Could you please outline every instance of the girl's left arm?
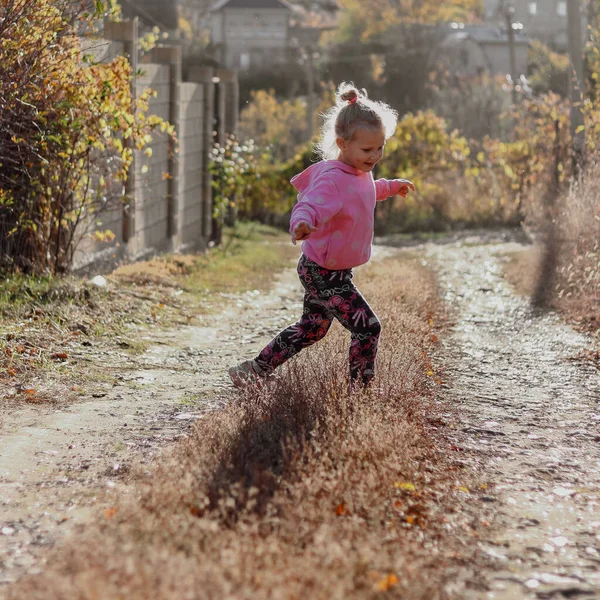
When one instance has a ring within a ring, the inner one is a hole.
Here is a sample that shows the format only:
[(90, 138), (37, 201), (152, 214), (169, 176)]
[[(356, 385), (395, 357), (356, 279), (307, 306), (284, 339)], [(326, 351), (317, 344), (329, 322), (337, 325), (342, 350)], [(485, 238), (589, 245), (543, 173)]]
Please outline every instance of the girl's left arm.
[(404, 179), (397, 179), (391, 180), (383, 179), (375, 180), (376, 196), (377, 201), (381, 201), (386, 199), (391, 196), (400, 195), (405, 198), (411, 190), (416, 191), (414, 184), (408, 180)]

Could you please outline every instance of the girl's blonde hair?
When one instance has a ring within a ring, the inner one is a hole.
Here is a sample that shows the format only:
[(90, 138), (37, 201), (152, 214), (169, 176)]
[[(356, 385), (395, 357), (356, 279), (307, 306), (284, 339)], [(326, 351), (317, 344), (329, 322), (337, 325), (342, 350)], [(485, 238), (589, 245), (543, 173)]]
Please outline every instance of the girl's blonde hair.
[(339, 149), (336, 142), (337, 137), (350, 141), (359, 127), (384, 130), (386, 140), (394, 134), (397, 124), (398, 113), (387, 104), (369, 99), (365, 89), (359, 90), (352, 83), (342, 82), (337, 89), (335, 105), (323, 115), (324, 121), (321, 131), (321, 139), (316, 143), (315, 152), (323, 159), (328, 160), (336, 159), (339, 155)]

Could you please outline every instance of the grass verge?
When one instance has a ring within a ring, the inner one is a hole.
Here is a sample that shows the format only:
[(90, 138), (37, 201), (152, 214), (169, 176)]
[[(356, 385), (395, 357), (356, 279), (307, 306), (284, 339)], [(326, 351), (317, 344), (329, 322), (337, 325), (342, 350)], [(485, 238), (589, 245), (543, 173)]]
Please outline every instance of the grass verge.
[(380, 316), (384, 327), (376, 380), (371, 388), (349, 395), (347, 373), (348, 335), (336, 326), (326, 339), (289, 362), (270, 385), (241, 392), (238, 402), (196, 423), (191, 435), (173, 453), (165, 454), (151, 474), (139, 482), (137, 492), (106, 508), (101, 519), (52, 557), (41, 574), (26, 579), (9, 589), (9, 599), (109, 598), (154, 599), (190, 598), (361, 599), (393, 598), (432, 600), (452, 597), (451, 582), (458, 570), (474, 559), (477, 528), (485, 525), (461, 509), (475, 488), (437, 424), (448, 417), (434, 397), (441, 378), (430, 362), (438, 341), (437, 317), (441, 310), (432, 276), (416, 263), (386, 261), (359, 272), (358, 282)]
[(157, 327), (166, 328), (192, 323), (195, 315), (227, 302), (226, 296), (251, 288), (268, 289), (277, 273), (287, 266), (298, 251), (289, 244), (289, 237), (274, 229), (258, 224), (241, 224), (225, 231), (223, 246), (204, 254), (170, 255), (121, 267), (106, 277), (107, 287), (99, 287), (79, 277), (45, 278), (19, 276), (6, 278), (0, 282), (0, 394), (5, 404), (54, 402), (86, 394), (86, 388), (95, 383), (106, 383), (107, 373), (96, 369), (105, 361), (107, 351), (125, 359), (135, 357), (146, 349), (143, 332)]

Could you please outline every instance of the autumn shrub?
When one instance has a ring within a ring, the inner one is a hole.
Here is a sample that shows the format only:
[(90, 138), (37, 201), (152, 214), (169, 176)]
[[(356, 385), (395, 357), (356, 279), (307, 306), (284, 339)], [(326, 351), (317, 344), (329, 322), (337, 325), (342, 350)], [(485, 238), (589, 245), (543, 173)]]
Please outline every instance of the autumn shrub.
[[(135, 149), (143, 149), (150, 140), (150, 134), (157, 126), (166, 131), (167, 125), (155, 116), (145, 116), (150, 92), (142, 94), (136, 102), (131, 93), (131, 68), (125, 57), (118, 57), (108, 64), (97, 64), (82, 54), (81, 41), (74, 31), (84, 17), (73, 12), (74, 3), (68, 1), (56, 2), (49, 0), (11, 0), (3, 4), (0, 26), (0, 268), (8, 271), (21, 269), (38, 272), (62, 272), (68, 269), (84, 223), (93, 223), (94, 215), (106, 208), (111, 199), (122, 202), (123, 188)], [(106, 10), (103, 2), (95, 2), (95, 13), (87, 13), (91, 23)]]
[(274, 90), (252, 90), (250, 100), (240, 113), (239, 134), (241, 139), (253, 141), (267, 153), (274, 164), (284, 163), (292, 158), (301, 144), (306, 141), (307, 127), (307, 109), (306, 102), (299, 98), (293, 100), (277, 98)]
[(286, 219), (296, 200), (296, 193), (290, 182), (291, 178), (317, 160), (310, 144), (301, 146), (293, 158), (283, 163), (275, 163), (270, 150), (256, 145), (253, 139), (242, 140), (230, 135), (223, 145), (217, 144), (213, 147), (210, 165), (210, 171), (213, 177), (213, 216), (219, 223), (223, 223), (230, 210), (234, 209), (238, 217), (245, 220), (256, 220), (264, 223), (287, 228)]
[(490, 193), (489, 181), (484, 185), (485, 157), (482, 152), (474, 152), (475, 143), (468, 140), (456, 129), (452, 130), (445, 119), (428, 110), (406, 115), (400, 120), (395, 135), (387, 142), (386, 151), (376, 175), (388, 178), (405, 177), (414, 181), (417, 187), (417, 193), (405, 199), (398, 197), (389, 200), (378, 209), (378, 233), (385, 233), (389, 231), (434, 230), (445, 229), (457, 224), (474, 224), (502, 222), (506, 219), (505, 208), (497, 194)]
[(246, 189), (251, 185), (256, 172), (257, 160), (256, 154), (258, 150), (252, 139), (245, 141), (240, 141), (233, 135), (229, 135), (223, 144), (215, 143), (212, 149), (209, 167), (209, 171), (212, 177), (211, 182), (213, 190), (213, 217), (221, 227), (229, 211), (242, 201)]
[[(500, 135), (468, 138), (458, 129), (452, 127), (449, 120), (431, 110), (405, 114), (399, 121), (396, 132), (387, 142), (384, 158), (376, 167), (375, 176), (390, 178), (401, 177), (414, 180), (418, 191), (405, 199), (394, 197), (376, 208), (376, 229), (379, 234), (397, 231), (440, 230), (468, 226), (520, 225), (525, 219), (531, 232), (543, 227), (544, 203), (548, 190), (554, 188), (566, 189), (572, 175), (572, 160), (568, 102), (557, 93), (549, 92), (544, 94), (521, 98), (519, 104), (502, 116), (504, 126)], [(237, 201), (240, 214), (275, 224), (275, 216), (283, 224), (296, 199), (296, 193), (288, 181), (297, 173), (319, 159), (305, 143), (288, 162), (277, 162), (269, 149), (260, 145), (249, 179)], [(600, 132), (600, 111), (594, 103), (587, 99), (584, 105), (588, 152), (594, 154)], [(493, 113), (500, 109), (496, 106), (488, 109)]]
[(472, 485), (457, 466), (447, 439), (432, 425), (444, 417), (432, 398), (438, 375), (430, 360), (438, 338), (434, 331), (437, 308), (436, 291), (431, 275), (414, 265), (386, 263), (361, 272), (360, 278), (384, 325), (378, 376), (372, 389), (349, 395), (347, 369), (348, 335), (336, 326), (324, 341), (295, 358), (270, 385), (242, 392), (239, 401), (218, 412), (205, 414), (173, 456), (164, 456), (151, 476), (143, 481), (135, 494), (106, 509), (97, 527), (90, 528), (46, 564), (43, 574), (26, 579), (9, 590), (8, 598), (46, 599), (111, 597), (142, 598), (307, 598), (338, 599), (386, 597), (431, 600), (450, 597), (446, 587), (461, 562), (470, 560), (477, 548), (470, 541), (478, 524), (457, 509)]
[(565, 98), (569, 96), (569, 59), (567, 54), (561, 54), (553, 51), (541, 41), (532, 39), (528, 55), (528, 82), (535, 94), (540, 95), (551, 91)]

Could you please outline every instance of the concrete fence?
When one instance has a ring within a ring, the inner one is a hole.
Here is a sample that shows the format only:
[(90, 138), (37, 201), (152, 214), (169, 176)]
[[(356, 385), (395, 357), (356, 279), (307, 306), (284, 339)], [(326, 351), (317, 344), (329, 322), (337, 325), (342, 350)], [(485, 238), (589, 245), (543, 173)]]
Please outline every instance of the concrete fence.
[[(105, 22), (104, 39), (86, 43), (84, 52), (92, 54), (96, 60), (107, 61), (122, 53), (128, 57), (136, 74), (132, 83), (132, 93), (137, 96), (147, 88), (157, 91), (150, 103), (149, 112), (169, 121), (174, 127), (177, 135), (177, 148), (165, 134), (156, 133), (150, 145), (153, 154), (149, 157), (136, 150), (133, 165), (125, 189), (115, 189), (112, 201), (107, 203), (108, 208), (87, 224), (89, 232), (83, 238), (74, 257), (74, 270), (91, 269), (102, 263), (109, 266), (121, 260), (137, 260), (160, 252), (204, 249), (210, 240), (212, 228), (212, 188), (209, 167), (210, 154), (214, 142), (224, 143), (226, 135), (236, 132), (238, 117), (239, 91), (236, 71), (192, 64), (183, 65), (180, 47), (159, 46), (141, 56), (138, 50), (138, 21), (124, 21), (119, 23)], [(98, 243), (91, 234), (95, 230), (111, 230), (116, 235), (112, 243)]]

